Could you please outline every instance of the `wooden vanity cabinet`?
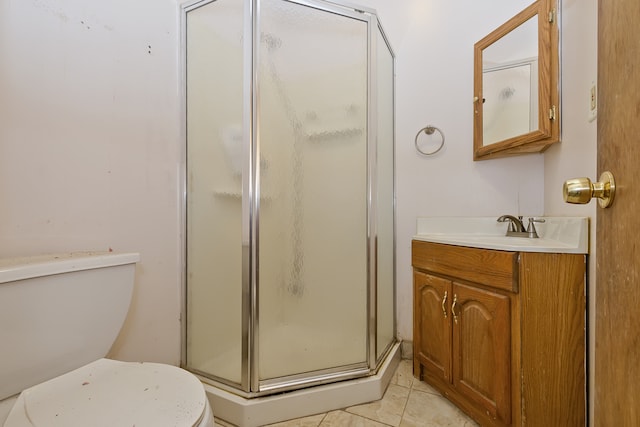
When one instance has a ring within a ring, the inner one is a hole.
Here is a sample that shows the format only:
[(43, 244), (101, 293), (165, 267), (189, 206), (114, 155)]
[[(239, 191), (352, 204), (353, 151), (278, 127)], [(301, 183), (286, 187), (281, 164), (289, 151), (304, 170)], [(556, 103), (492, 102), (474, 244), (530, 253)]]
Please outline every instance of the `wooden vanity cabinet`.
[(508, 423), (511, 417), (510, 398), (510, 336), (509, 297), (492, 291), (477, 288), (417, 271), (414, 273), (416, 308), (416, 322), (419, 333), (414, 340), (416, 352), (414, 363), (433, 379), (441, 380), (443, 384), (452, 385), (462, 396), (487, 410), (491, 417)]
[(584, 426), (585, 420), (585, 255), (524, 253), (462, 247), (413, 240), (412, 261), (414, 269), (414, 376), (432, 385), (483, 426)]

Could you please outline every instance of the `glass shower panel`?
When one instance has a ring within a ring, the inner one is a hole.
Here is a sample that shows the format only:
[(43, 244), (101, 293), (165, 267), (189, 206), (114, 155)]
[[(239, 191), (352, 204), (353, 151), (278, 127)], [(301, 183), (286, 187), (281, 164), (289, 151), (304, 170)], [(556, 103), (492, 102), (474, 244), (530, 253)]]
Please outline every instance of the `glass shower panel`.
[(394, 206), (395, 202), (394, 191), (394, 68), (393, 55), (379, 28), (376, 28), (377, 90), (377, 171), (376, 176), (377, 202), (377, 238), (376, 242), (377, 264), (377, 326), (376, 359), (381, 359), (386, 349), (394, 342), (394, 307), (395, 303), (394, 292), (395, 275), (394, 266)]
[(259, 363), (260, 381), (343, 366), (367, 363), (367, 307), (367, 22), (284, 0), (262, 0), (260, 4), (259, 90), (258, 94), (260, 163), (259, 254)]
[(186, 360), (187, 368), (212, 375), (228, 382), (241, 383), (242, 345), (242, 161), (243, 75), (243, 2), (235, 0), (218, 0), (204, 5), (187, 13), (186, 53), (187, 67), (187, 148), (186, 267), (187, 301)]

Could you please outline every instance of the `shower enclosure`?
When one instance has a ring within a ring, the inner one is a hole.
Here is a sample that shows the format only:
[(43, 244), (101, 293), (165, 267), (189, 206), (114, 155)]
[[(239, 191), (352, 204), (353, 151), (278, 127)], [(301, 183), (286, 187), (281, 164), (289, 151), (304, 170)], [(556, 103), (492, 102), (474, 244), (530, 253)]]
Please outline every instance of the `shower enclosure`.
[(306, 0), (206, 0), (183, 5), (186, 135), (185, 178), (185, 282), (183, 366), (219, 386), (249, 398), (374, 374), (395, 342), (394, 259), (394, 56), (374, 11), (337, 2)]

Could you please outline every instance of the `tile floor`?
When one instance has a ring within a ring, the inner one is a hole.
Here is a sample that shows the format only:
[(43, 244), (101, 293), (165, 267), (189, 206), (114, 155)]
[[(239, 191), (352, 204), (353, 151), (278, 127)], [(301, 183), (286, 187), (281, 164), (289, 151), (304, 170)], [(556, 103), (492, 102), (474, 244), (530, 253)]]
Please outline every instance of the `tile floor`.
[[(415, 379), (412, 375), (412, 362), (408, 360), (402, 360), (382, 399), (377, 401), (330, 412), (269, 425), (269, 427), (425, 427), (438, 427), (442, 426), (457, 427), (474, 427), (478, 425), (447, 400), (437, 391), (426, 384)], [(232, 425), (216, 419), (216, 427), (228, 427)]]

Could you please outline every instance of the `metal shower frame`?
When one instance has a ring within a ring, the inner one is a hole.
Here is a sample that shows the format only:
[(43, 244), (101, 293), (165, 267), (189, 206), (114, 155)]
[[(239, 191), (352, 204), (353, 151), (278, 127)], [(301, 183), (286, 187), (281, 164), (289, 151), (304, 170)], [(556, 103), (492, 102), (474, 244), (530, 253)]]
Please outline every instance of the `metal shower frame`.
[[(394, 302), (393, 331), (394, 337), (377, 358), (377, 234), (374, 204), (377, 191), (375, 178), (377, 161), (377, 108), (367, 108), (367, 289), (367, 362), (259, 381), (258, 343), (259, 319), (258, 247), (260, 207), (260, 163), (253, 160), (260, 158), (259, 111), (260, 83), (258, 79), (259, 49), (255, 48), (260, 42), (260, 0), (242, 0), (244, 4), (243, 65), (243, 92), (245, 99), (251, 101), (243, 103), (243, 125), (244, 131), (242, 185), (242, 312), (242, 362), (240, 383), (194, 371), (202, 380), (225, 390), (250, 398), (375, 374), (395, 343), (395, 335), (397, 330), (395, 314), (396, 300), (395, 279), (396, 275), (395, 258), (396, 201), (395, 172), (395, 153), (393, 161), (394, 179), (393, 186), (393, 296)], [(181, 264), (183, 273), (181, 277), (181, 366), (185, 365), (187, 360), (186, 241), (186, 209), (187, 204), (186, 145), (187, 137), (186, 116), (186, 28), (187, 14), (191, 11), (219, 0), (193, 0), (180, 4), (181, 48), (180, 52), (181, 66), (180, 88), (182, 101), (182, 137), (181, 186), (182, 196), (181, 211), (182, 239)], [(395, 77), (395, 55), (374, 10), (338, 0), (282, 0), (366, 22), (368, 30), (368, 81), (367, 88), (368, 106), (377, 106), (377, 75), (376, 64), (378, 39), (376, 30), (380, 33), (393, 60), (393, 76)], [(395, 112), (395, 78), (393, 85), (393, 103)], [(392, 125), (395, 136), (395, 118)]]

